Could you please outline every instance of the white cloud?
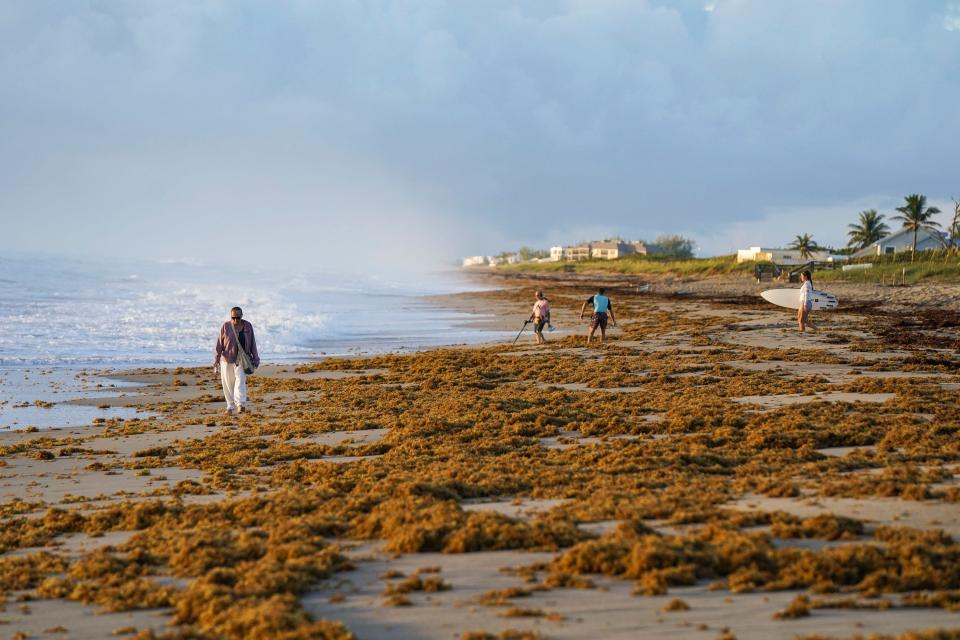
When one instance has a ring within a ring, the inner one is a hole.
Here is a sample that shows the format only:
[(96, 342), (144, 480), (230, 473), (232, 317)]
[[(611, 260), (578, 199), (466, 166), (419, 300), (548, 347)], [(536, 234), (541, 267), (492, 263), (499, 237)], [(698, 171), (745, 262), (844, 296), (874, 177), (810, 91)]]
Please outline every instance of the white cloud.
[(944, 18), (944, 28), (948, 31), (953, 31), (955, 32), (960, 31), (960, 4), (956, 3), (948, 3)]

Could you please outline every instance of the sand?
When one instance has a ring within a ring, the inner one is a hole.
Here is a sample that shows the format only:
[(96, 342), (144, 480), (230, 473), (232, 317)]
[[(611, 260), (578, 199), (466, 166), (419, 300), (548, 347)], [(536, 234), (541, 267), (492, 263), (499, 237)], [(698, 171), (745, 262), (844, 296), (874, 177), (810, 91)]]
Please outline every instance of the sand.
[[(871, 611), (821, 610), (806, 620), (773, 621), (769, 611), (782, 609), (798, 594), (794, 592), (720, 595), (701, 586), (674, 589), (668, 596), (639, 598), (631, 594), (629, 583), (599, 578), (597, 590), (557, 590), (515, 599), (516, 606), (564, 615), (561, 621), (500, 616), (508, 607), (487, 608), (474, 602), (486, 590), (525, 586), (523, 582), (500, 572), (499, 568), (549, 560), (549, 553), (489, 552), (466, 554), (418, 554), (392, 558), (376, 552), (372, 545), (360, 545), (350, 554), (358, 559), (356, 571), (345, 574), (336, 584), (307, 596), (307, 609), (322, 617), (340, 617), (361, 637), (411, 640), (457, 638), (466, 631), (483, 630), (498, 632), (508, 629), (536, 630), (551, 639), (600, 638), (632, 639), (636, 638), (715, 639), (723, 628), (734, 629), (739, 640), (790, 639), (801, 633), (835, 634), (844, 638), (855, 633), (895, 633), (913, 629), (957, 625), (957, 614), (924, 610)], [(440, 575), (453, 586), (449, 591), (414, 596), (414, 607), (384, 607), (382, 592), (386, 581), (381, 577), (390, 569), (412, 575), (420, 567), (441, 567)], [(691, 607), (688, 611), (664, 612), (664, 607), (673, 599), (681, 599)], [(344, 602), (330, 603), (333, 594), (346, 595)]]
[(748, 495), (735, 502), (733, 506), (739, 509), (773, 511), (783, 511), (803, 517), (810, 517), (826, 513), (860, 519), (871, 526), (892, 525), (905, 526), (924, 530), (941, 529), (953, 536), (960, 537), (960, 508), (955, 504), (947, 504), (934, 501), (921, 502), (889, 498), (856, 499), (846, 498), (822, 498), (803, 500), (764, 497)]
[[(658, 454), (710, 455), (709, 432), (679, 406), (656, 406), (655, 394), (670, 388), (748, 421), (834, 416), (836, 420), (863, 419), (864, 429), (898, 419), (919, 428), (949, 428), (945, 419), (960, 403), (933, 394), (959, 384), (955, 372), (935, 363), (954, 357), (947, 349), (893, 342), (883, 332), (884, 320), (869, 310), (879, 303), (885, 307), (960, 308), (960, 295), (939, 286), (883, 288), (870, 285), (830, 287), (843, 300), (858, 300), (865, 310), (820, 315), (821, 332), (799, 336), (789, 312), (743, 302), (738, 296), (756, 294), (755, 284), (711, 281), (656, 282), (651, 293), (628, 295), (629, 279), (611, 279), (623, 327), (611, 330), (607, 347), (584, 347), (585, 325), (577, 317), (580, 302), (591, 292), (584, 277), (498, 280), (505, 290), (443, 297), (434, 302), (463, 312), (489, 314), (479, 322), (493, 331), (515, 330), (528, 312), (534, 286), (546, 286), (558, 332), (547, 333), (548, 348), (535, 347), (528, 331), (513, 348), (462, 347), (462, 353), (493, 354), (490, 361), (530, 368), (524, 375), (490, 364), (488, 387), (513, 390), (502, 401), (528, 402), (536, 394), (549, 394), (558, 412), (567, 401), (606, 402), (610, 408), (574, 428), (544, 424), (510, 437), (537, 464), (565, 465), (571, 474), (588, 474), (625, 457), (655, 468)], [(103, 406), (141, 413), (82, 426), (32, 432), (0, 433), (0, 503), (10, 508), (3, 519), (40, 518), (51, 507), (88, 515), (122, 503), (164, 500), (220, 505), (244, 496), (317, 491), (286, 479), (300, 464), (323, 465), (344, 479), (361, 470), (374, 474), (408, 447), (411, 456), (433, 441), (405, 439), (409, 423), (421, 427), (431, 416), (415, 412), (426, 375), (413, 360), (368, 360), (340, 368), (299, 370), (295, 365), (266, 365), (258, 371), (252, 392), (252, 416), (224, 417), (218, 382), (207, 369), (150, 370), (124, 374), (122, 381), (141, 385), (77, 402), (78, 406)], [(362, 638), (451, 638), (472, 630), (534, 629), (548, 638), (714, 638), (727, 627), (739, 638), (790, 638), (802, 633), (833, 635), (960, 627), (960, 614), (937, 608), (815, 609), (809, 617), (784, 622), (771, 617), (794, 599), (799, 590), (744, 593), (710, 590), (706, 579), (656, 596), (634, 596), (632, 581), (593, 574), (597, 589), (554, 588), (513, 600), (512, 605), (556, 615), (501, 617), (508, 607), (481, 605), (476, 598), (489, 590), (527, 585), (521, 577), (498, 570), (558, 559), (563, 549), (398, 554), (384, 551), (384, 540), (350, 540), (331, 535), (328, 541), (343, 545), (357, 568), (335, 574), (298, 596), (304, 610), (317, 618), (337, 619)], [(798, 496), (778, 497), (737, 489), (710, 507), (761, 513), (783, 512), (805, 518), (825, 514), (854, 518), (866, 524), (865, 541), (877, 527), (894, 525), (960, 536), (960, 506), (943, 498), (913, 499), (875, 495), (829, 497), (816, 494), (818, 483), (797, 472)], [(834, 466), (869, 459), (872, 469), (821, 468), (836, 482), (875, 477), (923, 459), (924, 472), (941, 474), (925, 482), (941, 493), (956, 486), (957, 447), (906, 452), (912, 441), (881, 446), (830, 436), (809, 451)], [(71, 600), (41, 598), (29, 602), (29, 614), (8, 601), (4, 629), (45, 638), (44, 631), (62, 623), (71, 638), (100, 638), (123, 626), (161, 631), (170, 618), (170, 609), (105, 614)], [(609, 535), (625, 520), (585, 495), (559, 495), (544, 485), (530, 491), (457, 498), (461, 511), (533, 523), (580, 513), (605, 513), (608, 517), (576, 516), (577, 528), (592, 535)], [(450, 591), (410, 594), (411, 606), (384, 606), (384, 573), (391, 569), (409, 576), (422, 567), (438, 567)], [(55, 538), (46, 548), (73, 561), (107, 545), (124, 545), (133, 531), (112, 531), (100, 538), (72, 533)], [(696, 396), (696, 386), (735, 382), (746, 375), (766, 390), (753, 394)], [(683, 535), (703, 525), (645, 520), (663, 535)], [(374, 388), (384, 394), (381, 419), (360, 400)], [(820, 549), (837, 542), (777, 540), (777, 544)], [(664, 606), (677, 597), (691, 606), (687, 611), (664, 612)], [(946, 412), (921, 402), (933, 396), (951, 404)], [(946, 335), (950, 328), (921, 328), (922, 336)], [(469, 458), (472, 446), (466, 437), (454, 450)], [(236, 475), (232, 486), (219, 474), (224, 464)], [(469, 395), (469, 386), (450, 392), (440, 386), (435, 394)], [(361, 410), (372, 417), (356, 422), (345, 417)], [(386, 474), (376, 483), (386, 487), (396, 478)], [(189, 579), (162, 576), (183, 587)], [(10, 549), (9, 556), (38, 550)]]

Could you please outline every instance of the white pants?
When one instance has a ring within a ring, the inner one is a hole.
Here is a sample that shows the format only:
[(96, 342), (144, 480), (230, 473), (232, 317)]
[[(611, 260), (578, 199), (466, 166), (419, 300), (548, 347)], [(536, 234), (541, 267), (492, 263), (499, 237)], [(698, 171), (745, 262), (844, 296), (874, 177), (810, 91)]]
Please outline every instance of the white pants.
[(240, 365), (222, 361), (220, 366), (222, 386), (228, 410), (234, 411), (239, 407), (244, 408), (247, 402), (246, 379), (246, 374)]

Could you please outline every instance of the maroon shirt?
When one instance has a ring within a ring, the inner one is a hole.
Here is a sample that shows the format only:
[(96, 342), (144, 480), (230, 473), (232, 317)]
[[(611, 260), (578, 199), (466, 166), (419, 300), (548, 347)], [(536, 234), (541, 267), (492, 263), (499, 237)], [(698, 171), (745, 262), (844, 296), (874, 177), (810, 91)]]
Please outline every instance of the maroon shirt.
[(239, 347), (235, 334), (243, 330), (246, 350), (254, 366), (258, 368), (260, 361), (256, 346), (252, 324), (245, 320), (241, 320), (241, 328), (231, 331), (231, 321), (226, 321), (222, 326), (215, 347), (215, 357), (214, 366), (219, 365), (221, 358), (228, 363), (236, 364), (238, 359)]

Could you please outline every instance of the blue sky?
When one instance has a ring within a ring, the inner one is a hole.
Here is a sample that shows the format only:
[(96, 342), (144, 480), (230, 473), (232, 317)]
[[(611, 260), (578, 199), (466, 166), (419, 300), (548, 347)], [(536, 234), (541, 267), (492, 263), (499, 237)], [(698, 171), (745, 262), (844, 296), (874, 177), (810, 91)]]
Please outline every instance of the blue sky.
[(824, 243), (843, 244), (847, 225), (863, 207), (889, 212), (906, 193), (922, 192), (945, 210), (960, 193), (960, 108), (960, 2), (929, 0), (695, 0), (439, 1), (173, 0), (125, 1), (0, 0), (0, 213), (6, 250), (221, 262), (243, 250), (261, 263), (315, 267), (350, 261), (365, 269), (433, 265), (465, 255), (619, 234), (650, 239), (671, 232), (693, 236), (706, 256), (753, 244), (782, 245), (801, 232)]

